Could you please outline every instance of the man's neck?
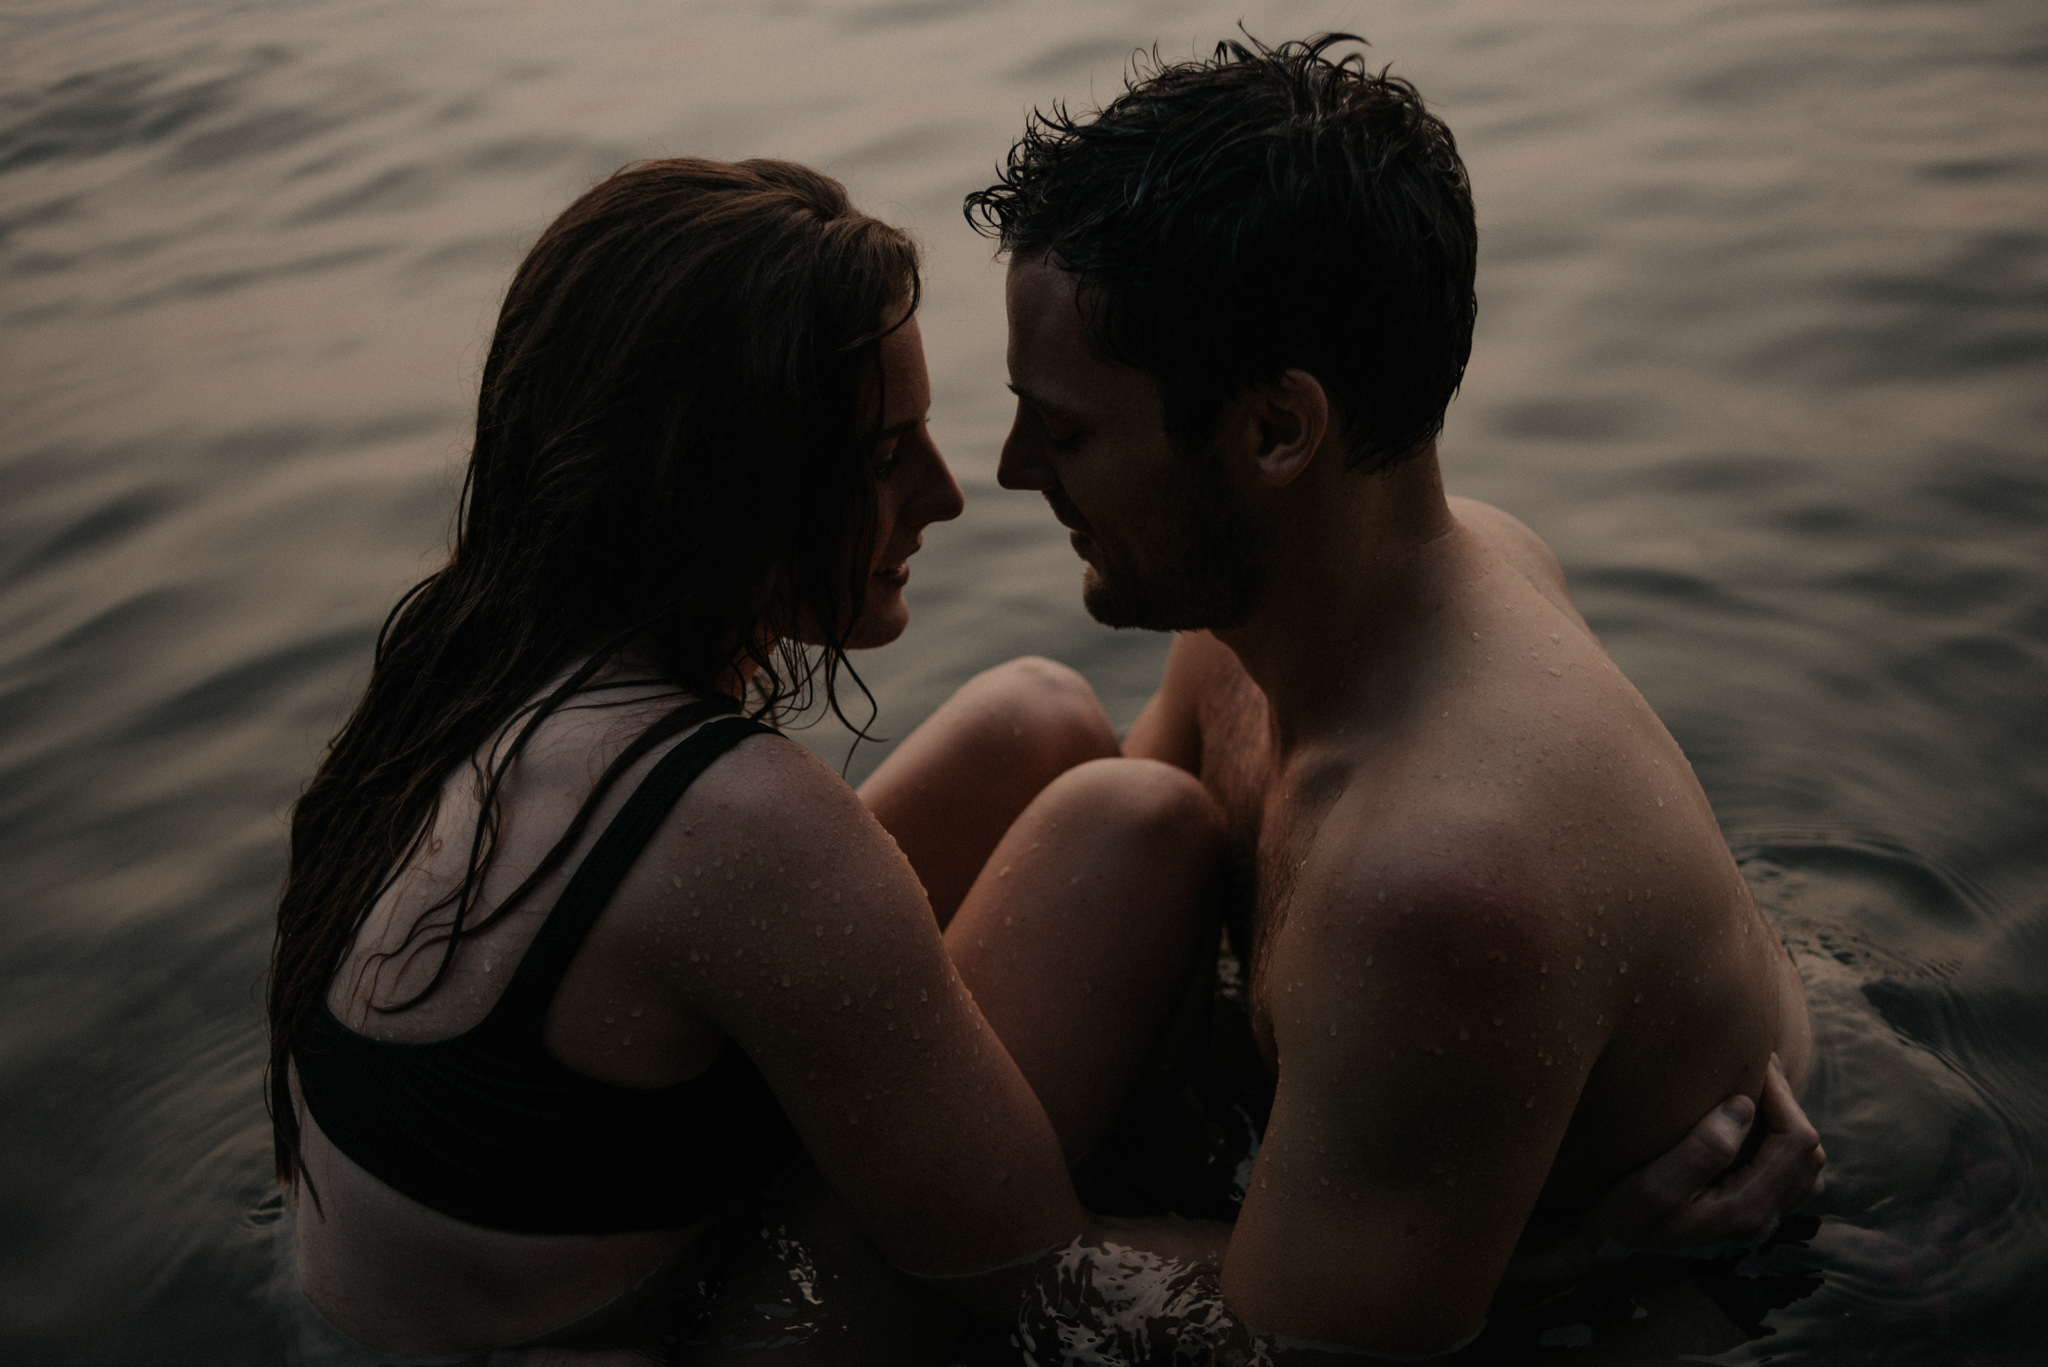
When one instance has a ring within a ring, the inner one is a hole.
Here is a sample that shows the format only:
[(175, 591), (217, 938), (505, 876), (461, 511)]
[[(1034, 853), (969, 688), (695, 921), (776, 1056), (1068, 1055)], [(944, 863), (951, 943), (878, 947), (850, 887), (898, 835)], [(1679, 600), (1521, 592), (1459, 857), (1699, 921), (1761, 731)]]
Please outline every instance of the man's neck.
[(1258, 609), (1241, 625), (1213, 632), (1236, 656), (1272, 705), (1283, 753), (1300, 743), (1339, 733), (1398, 673), (1398, 644), (1417, 630), (1448, 590), (1456, 524), (1445, 503), (1434, 445), (1386, 474), (1350, 472), (1334, 461), (1312, 470), (1276, 500), (1274, 511), (1280, 519), (1266, 593)]

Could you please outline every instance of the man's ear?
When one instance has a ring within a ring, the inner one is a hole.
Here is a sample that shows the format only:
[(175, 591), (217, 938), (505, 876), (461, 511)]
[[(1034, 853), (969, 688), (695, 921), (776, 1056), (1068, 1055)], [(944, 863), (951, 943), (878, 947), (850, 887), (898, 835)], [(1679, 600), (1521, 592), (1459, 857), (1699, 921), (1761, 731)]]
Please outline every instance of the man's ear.
[(1252, 462), (1261, 481), (1276, 489), (1292, 483), (1310, 464), (1333, 427), (1330, 401), (1321, 383), (1306, 370), (1289, 369), (1275, 379), (1257, 384), (1245, 393), (1242, 420), (1253, 445)]

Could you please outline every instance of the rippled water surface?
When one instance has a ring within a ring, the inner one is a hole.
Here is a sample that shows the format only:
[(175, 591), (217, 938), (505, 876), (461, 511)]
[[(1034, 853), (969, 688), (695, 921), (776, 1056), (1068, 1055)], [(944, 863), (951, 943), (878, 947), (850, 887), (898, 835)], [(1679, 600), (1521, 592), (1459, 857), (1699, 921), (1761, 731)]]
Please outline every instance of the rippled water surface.
[(1479, 345), (1444, 444), (1452, 484), (1512, 509), (1551, 540), (1590, 619), (1687, 748), (1760, 895), (1798, 950), (1824, 1032), (1825, 1065), (1810, 1101), (1834, 1159), (1812, 1238), (1727, 1272), (1727, 1294), (1643, 1292), (1645, 1311), (1559, 1326), (1548, 1349), (1569, 1361), (2038, 1362), (2048, 1351), (2048, 1206), (2037, 1164), (2048, 1122), (2048, 13), (2034, 0), (1624, 0), (1154, 3), (789, 0), (279, 0), (258, 4), (17, 0), (0, 12), (0, 1172), (0, 1359), (27, 1364), (281, 1362), (265, 1230), (248, 1215), (267, 1191), (259, 996), (286, 807), (364, 674), (375, 623), (443, 545), (482, 341), (521, 248), (583, 186), (627, 160), (654, 154), (776, 155), (822, 165), (927, 243), (934, 423), (971, 500), (916, 561), (911, 636), (863, 665), (897, 734), (977, 668), (1030, 649), (1082, 666), (1126, 723), (1147, 694), (1164, 642), (1096, 628), (1079, 610), (1073, 557), (1038, 501), (993, 487), (1004, 402), (999, 270), (958, 216), (1034, 103), (1106, 99), (1135, 45), (1186, 55), (1245, 23), (1269, 39), (1350, 27), (1433, 98), (1469, 155), (1483, 227)]

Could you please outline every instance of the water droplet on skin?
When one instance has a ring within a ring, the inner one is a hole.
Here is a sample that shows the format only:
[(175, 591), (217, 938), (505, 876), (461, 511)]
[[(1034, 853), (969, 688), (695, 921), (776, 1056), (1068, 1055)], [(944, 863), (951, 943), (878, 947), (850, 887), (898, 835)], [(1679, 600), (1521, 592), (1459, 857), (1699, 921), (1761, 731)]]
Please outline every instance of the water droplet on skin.
[(1643, 993), (1638, 992), (1633, 999), (1635, 1003), (1640, 1004), (1644, 999)]
[(642, 1016), (644, 1009), (644, 1004), (636, 1003), (631, 1009), (629, 1013), (631, 1017), (636, 1019)]
[(682, 882), (679, 875), (672, 874), (671, 879), (673, 886), (677, 888), (681, 888)]
[(1553, 644), (1558, 643), (1560, 639), (1559, 634), (1555, 633), (1550, 633), (1550, 639)]
[(792, 978), (790, 974), (786, 973), (782, 976), (781, 985), (785, 988), (789, 988), (792, 984)]
[(844, 929), (844, 935), (849, 936), (853, 933), (854, 928), (853, 923), (847, 923)]
[(1555, 667), (1550, 667), (1547, 672), (1553, 676), (1561, 677), (1562, 673), (1562, 669)]
[(1525, 1100), (1525, 1109), (1531, 1109), (1536, 1105), (1536, 1097), (1532, 1095)]
[(611, 1015), (605, 1015), (603, 1018), (603, 1023), (615, 1023), (615, 1017)]
[(1009, 877), (1012, 871), (1012, 867), (1007, 865), (1001, 868), (997, 873), (998, 878), (1005, 878)]
[(1622, 961), (1619, 966), (1619, 973), (1626, 975), (1628, 969), (1628, 965), (1626, 961)]
[(834, 904), (841, 902), (841, 894), (836, 891), (832, 895), (831, 900)]
[(1365, 967), (1370, 968), (1374, 965), (1374, 956), (1368, 955), (1363, 963)]
[(817, 890), (820, 885), (820, 880), (813, 879), (809, 881), (808, 886), (809, 890)]
[(1504, 1024), (1504, 1016), (1497, 1014), (1493, 1018), (1493, 1025), (1498, 1028)]
[(1334, 1039), (1337, 1035), (1337, 1025), (1333, 1022), (1329, 1027), (1328, 1036)]
[(1582, 956), (1575, 956), (1574, 965), (1575, 972), (1583, 968), (1583, 960)]
[(1014, 926), (1014, 917), (1012, 916), (1006, 915), (1003, 924), (1007, 927)]

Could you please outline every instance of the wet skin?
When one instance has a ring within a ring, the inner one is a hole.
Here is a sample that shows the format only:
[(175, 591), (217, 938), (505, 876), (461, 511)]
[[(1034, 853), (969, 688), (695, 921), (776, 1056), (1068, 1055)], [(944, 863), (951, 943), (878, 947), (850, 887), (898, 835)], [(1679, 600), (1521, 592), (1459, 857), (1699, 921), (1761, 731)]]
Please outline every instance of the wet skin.
[[(1683, 754), (1572, 609), (1556, 564), (1534, 534), (1498, 510), (1443, 496), (1433, 447), (1384, 475), (1346, 471), (1339, 422), (1314, 378), (1294, 370), (1227, 403), (1217, 434), (1215, 490), (1238, 506), (1248, 542), (1268, 549), (1240, 572), (1261, 578), (1256, 609), (1225, 628), (1178, 638), (1160, 690), (1128, 737), (1125, 752), (1164, 759), (1199, 775), (1226, 815), (1229, 843), (1256, 872), (1252, 998), (1256, 1032), (1279, 1082), (1273, 1118), (1225, 1264), (1223, 1289), (1234, 1310), (1263, 1331), (1390, 1352), (1440, 1351), (1477, 1326), (1530, 1217), (1569, 1208), (1671, 1145), (1722, 1095), (1763, 1096), (1774, 1050), (1797, 1088), (1811, 1059), (1810, 1030), (1796, 974), (1746, 889)], [(1006, 487), (1042, 490), (1075, 537), (1089, 600), (1151, 606), (1168, 626), (1199, 625), (1203, 595), (1179, 593), (1188, 546), (1169, 516), (1191, 475), (1165, 438), (1155, 383), (1088, 351), (1070, 276), (1028, 257), (1009, 270), (1011, 380), (1021, 402), (999, 471)]]

